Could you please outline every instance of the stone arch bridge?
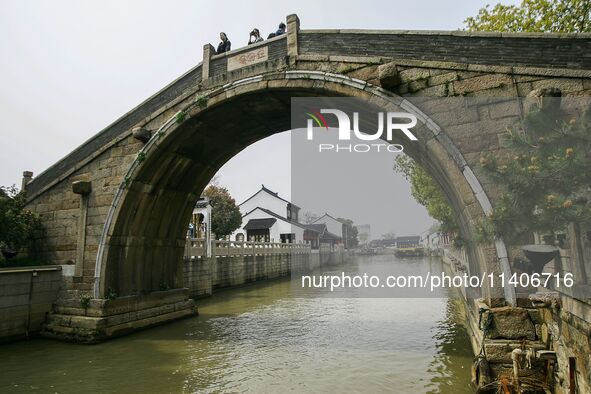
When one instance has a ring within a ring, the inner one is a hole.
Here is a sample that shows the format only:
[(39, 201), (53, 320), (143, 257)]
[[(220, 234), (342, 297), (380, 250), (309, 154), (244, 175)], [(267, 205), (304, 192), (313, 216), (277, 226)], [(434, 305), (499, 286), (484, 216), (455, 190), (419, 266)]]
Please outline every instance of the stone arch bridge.
[[(193, 306), (182, 289), (182, 260), (186, 229), (193, 206), (211, 177), (228, 160), (249, 145), (272, 134), (290, 129), (290, 101), (291, 97), (338, 96), (363, 98), (382, 108), (415, 113), (419, 119), (419, 142), (407, 151), (437, 180), (452, 204), (463, 234), (470, 236), (476, 223), (495, 205), (495, 189), (478, 174), (477, 162), (483, 153), (501, 152), (503, 127), (521, 116), (520, 110), (502, 102), (482, 112), (476, 107), (463, 109), (461, 117), (426, 109), (411, 104), (409, 97), (493, 96), (498, 97), (519, 97), (548, 88), (559, 88), (563, 95), (591, 95), (591, 36), (582, 34), (517, 34), (415, 31), (300, 30), (298, 17), (290, 14), (285, 35), (216, 56), (211, 45), (205, 45), (202, 62), (91, 138), (77, 149), (26, 184), (28, 207), (40, 215), (47, 232), (43, 244), (43, 258), (56, 264), (74, 264), (76, 270), (66, 280), (66, 290), (93, 294), (89, 309), (82, 312), (58, 300), (57, 314), (67, 315), (71, 326), (53, 329), (59, 335), (108, 336), (115, 333), (111, 326), (134, 329), (151, 323), (141, 321), (141, 313), (156, 305), (138, 301), (144, 293), (157, 292), (158, 305), (163, 307), (158, 322), (193, 314)], [(496, 244), (473, 246), (469, 251), (471, 272), (510, 272), (508, 249), (501, 239)], [(494, 303), (516, 301), (511, 290), (488, 289), (487, 298)], [(499, 124), (495, 132), (480, 133), (482, 122)], [(120, 295), (120, 300), (107, 300), (110, 289)], [(128, 320), (110, 321), (109, 316), (121, 316), (125, 312)], [(163, 283), (172, 290), (160, 291)]]

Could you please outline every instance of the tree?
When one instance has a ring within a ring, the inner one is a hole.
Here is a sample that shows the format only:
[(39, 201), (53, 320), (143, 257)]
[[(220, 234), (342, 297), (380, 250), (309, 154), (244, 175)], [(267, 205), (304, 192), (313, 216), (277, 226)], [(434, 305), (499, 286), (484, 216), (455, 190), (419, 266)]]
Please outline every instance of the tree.
[(204, 192), (204, 195), (210, 199), (210, 203), (212, 207), (212, 219), (211, 221), (212, 231), (218, 238), (222, 238), (230, 234), (235, 230), (239, 228), (242, 222), (242, 216), (234, 198), (232, 198), (227, 189), (223, 187), (214, 185), (209, 185)]
[(517, 239), (535, 232), (543, 234), (551, 234), (565, 230), (570, 223), (580, 227), (587, 227), (591, 225), (591, 203), (589, 199), (589, 188), (591, 184), (591, 105), (580, 117), (573, 117), (562, 110), (560, 106), (560, 98), (545, 98), (541, 108), (528, 113), (520, 126), (507, 131), (509, 143), (514, 154), (512, 158), (482, 157), (480, 161), (487, 174), (498, 184), (503, 186), (504, 191), (498, 203), (486, 222), (481, 224), (480, 231), (486, 238), (501, 235), (510, 239)]
[(520, 5), (505, 5), (498, 3), (491, 9), (489, 5), (479, 10), (477, 16), (467, 18), (464, 22), (466, 29), (472, 31), (524, 32), (591, 32), (591, 26), (589, 16), (591, 9), (591, 2), (587, 0), (523, 0)]
[(30, 247), (42, 229), (39, 219), (37, 215), (25, 209), (25, 198), (24, 194), (19, 192), (15, 186), (10, 187), (0, 187), (0, 248), (5, 251), (19, 252)]
[(395, 233), (386, 233), (382, 235), (382, 239), (391, 240), (396, 239), (396, 237)]
[(436, 182), (425, 170), (409, 157), (405, 155), (400, 155), (395, 159), (394, 170), (404, 176), (411, 184), (411, 194), (419, 204), (424, 205), (430, 216), (441, 223), (441, 231), (448, 232), (457, 230), (457, 226), (452, 208)]
[(305, 211), (302, 216), (302, 223), (305, 224), (311, 224), (315, 222), (319, 217), (318, 215), (309, 211)]
[(344, 224), (344, 238), (343, 240), (347, 248), (355, 247), (359, 244), (358, 235), (358, 230), (353, 221), (349, 219), (337, 218), (337, 220)]

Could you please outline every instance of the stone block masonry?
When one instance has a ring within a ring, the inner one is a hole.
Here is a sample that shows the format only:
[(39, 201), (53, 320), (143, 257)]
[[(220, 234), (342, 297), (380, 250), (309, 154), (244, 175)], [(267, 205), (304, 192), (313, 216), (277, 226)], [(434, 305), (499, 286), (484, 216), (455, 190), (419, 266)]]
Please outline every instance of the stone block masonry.
[(47, 337), (83, 343), (95, 343), (157, 325), (187, 317), (197, 315), (193, 300), (188, 299), (188, 289), (180, 288), (152, 292), (147, 294), (142, 294), (106, 299), (95, 299), (85, 298), (84, 294), (77, 291), (64, 291), (53, 308), (53, 312), (49, 314), (47, 322), (43, 327), (42, 334)]
[[(210, 258), (195, 256), (185, 258), (183, 274), (185, 287), (189, 289), (192, 298), (197, 298), (210, 296), (218, 289), (240, 286), (258, 281), (285, 277), (295, 272), (305, 272), (316, 269), (322, 266), (343, 264), (346, 260), (347, 252), (341, 248), (332, 249), (323, 245), (320, 250), (310, 250), (309, 247), (294, 245), (294, 248), (281, 249), (277, 248), (261, 249), (253, 254), (251, 248), (233, 248), (225, 249), (224, 255), (215, 255)], [(201, 251), (196, 247), (195, 251)], [(218, 243), (226, 241), (215, 241)]]
[(0, 269), (0, 342), (28, 337), (37, 334), (46, 320), (47, 314), (52, 310), (52, 304), (56, 301), (62, 282), (60, 266), (44, 266), (42, 267), (7, 268)]
[[(498, 202), (501, 190), (479, 171), (481, 156), (505, 157), (511, 154), (505, 144), (504, 129), (522, 118), (522, 109), (503, 99), (491, 106), (469, 106), (452, 111), (438, 106), (438, 98), (517, 98), (559, 88), (563, 97), (587, 97), (591, 95), (591, 34), (523, 34), (448, 32), (327, 30), (300, 30), (297, 16), (288, 17), (288, 34), (221, 55), (206, 54), (202, 63), (126, 114), (34, 179), (26, 178), (28, 207), (39, 214), (47, 231), (40, 260), (79, 268), (67, 280), (47, 324), (46, 334), (84, 341), (95, 341), (196, 313), (188, 296), (199, 297), (221, 288), (286, 275), (300, 265), (318, 266), (334, 260), (335, 256), (309, 251), (308, 256), (287, 257), (289, 250), (225, 250), (214, 259), (195, 259), (182, 266), (185, 226), (196, 199), (220, 166), (249, 144), (288, 127), (291, 97), (312, 96), (344, 96), (365, 99), (381, 108), (420, 112), (427, 122), (418, 129), (420, 143), (406, 151), (437, 180), (454, 208), (463, 237), (473, 238), (475, 226)], [(591, 387), (589, 360), (590, 300), (576, 300), (570, 295), (561, 295), (562, 309), (542, 311), (546, 327), (519, 308), (512, 289), (485, 288), (486, 307), (496, 313), (497, 329), (486, 341), (510, 341), (489, 347), (492, 356), (503, 365), (516, 340), (532, 338), (558, 350), (558, 370), (572, 374), (558, 376), (557, 392), (567, 392), (569, 378), (576, 378), (583, 393)], [(494, 243), (467, 247), (468, 272), (510, 272), (513, 255), (501, 239)], [(228, 58), (253, 56), (265, 47), (268, 58), (228, 71)], [(88, 194), (81, 198), (78, 182), (89, 182)], [(472, 305), (470, 321), (476, 323), (480, 306)], [(87, 308), (81, 308), (81, 298), (93, 296)], [(9, 305), (21, 303), (23, 297), (14, 297)], [(544, 339), (544, 330), (552, 332), (551, 339)], [(513, 308), (498, 310), (507, 301)]]

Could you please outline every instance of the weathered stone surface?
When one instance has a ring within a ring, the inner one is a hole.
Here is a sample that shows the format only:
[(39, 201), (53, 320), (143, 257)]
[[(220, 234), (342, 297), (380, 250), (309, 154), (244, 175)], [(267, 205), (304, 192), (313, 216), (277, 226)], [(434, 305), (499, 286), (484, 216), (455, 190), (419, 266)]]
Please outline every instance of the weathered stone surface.
[(363, 67), (356, 69), (345, 74), (350, 77), (363, 80), (376, 85), (382, 86), (378, 76), (379, 74), (377, 70), (379, 66), (375, 65), (370, 65), (372, 66)]
[(141, 127), (137, 127), (132, 130), (133, 137), (138, 140), (144, 143), (148, 142), (150, 140), (151, 136), (151, 132), (145, 128)]
[(434, 86), (439, 85), (458, 80), (458, 74), (455, 72), (445, 72), (447, 73), (439, 74), (435, 75), (428, 78), (428, 82), (429, 86)]
[[(498, 340), (495, 341), (485, 342), (485, 350), (488, 361), (492, 363), (512, 364), (511, 353), (514, 349), (522, 347), (520, 341)], [(545, 345), (541, 342), (530, 342), (526, 344), (526, 349), (532, 349), (535, 351), (545, 349)]]
[(381, 86), (386, 89), (391, 90), (396, 88), (401, 82), (401, 80), (396, 64), (392, 62), (381, 65), (377, 68), (378, 78)]
[(400, 77), (401, 81), (406, 82), (410, 82), (420, 80), (426, 80), (430, 77), (430, 73), (429, 69), (425, 68), (411, 68), (400, 71)]
[(493, 308), (489, 311), (493, 316), (493, 323), (491, 332), (488, 335), (489, 338), (496, 339), (521, 339), (536, 340), (536, 333), (534, 325), (527, 310), (522, 308), (516, 308), (506, 306), (508, 307)]
[(76, 181), (72, 183), (72, 189), (73, 193), (85, 195), (90, 193), (92, 189), (91, 188), (91, 183), (88, 181)]
[(527, 98), (524, 102), (525, 110), (529, 112), (529, 111), (537, 109), (550, 110), (548, 111), (559, 109), (561, 102), (562, 92), (559, 88), (555, 87), (549, 87), (547, 88), (540, 88), (534, 89), (527, 94)]
[(168, 291), (161, 291), (143, 296), (124, 297), (111, 300), (90, 300), (88, 308), (82, 310), (80, 296), (84, 293), (72, 292), (69, 298), (61, 298), (58, 302), (57, 313), (52, 314), (42, 333), (45, 336), (87, 343), (93, 343), (165, 322), (195, 315), (197, 313), (193, 300), (187, 299), (188, 293), (187, 289), (175, 289)]
[(487, 74), (489, 75), (478, 76), (453, 82), (454, 92), (457, 95), (463, 95), (467, 93), (471, 93), (504, 86), (508, 85), (512, 85), (512, 81), (509, 76), (501, 74)]
[(60, 266), (44, 266), (39, 267), (5, 268), (0, 269), (0, 342), (8, 340), (23, 338), (39, 332), (47, 314), (56, 300), (62, 283)]

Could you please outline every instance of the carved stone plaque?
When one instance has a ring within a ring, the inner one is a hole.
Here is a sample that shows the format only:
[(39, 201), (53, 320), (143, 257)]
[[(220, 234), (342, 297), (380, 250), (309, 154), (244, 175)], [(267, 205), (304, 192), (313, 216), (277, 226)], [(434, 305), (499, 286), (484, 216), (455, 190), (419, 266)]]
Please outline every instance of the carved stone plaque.
[(227, 58), (227, 71), (231, 71), (247, 66), (259, 63), (268, 60), (268, 46), (264, 46), (253, 50), (237, 54)]

